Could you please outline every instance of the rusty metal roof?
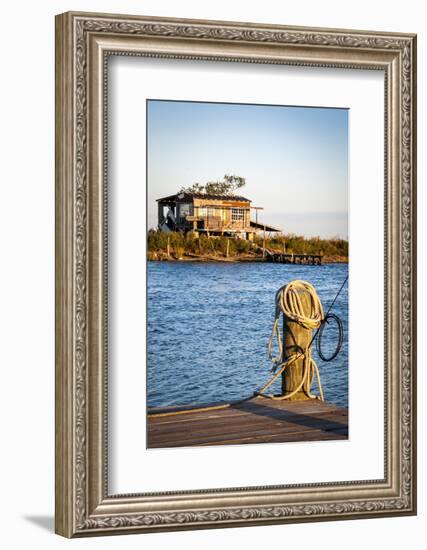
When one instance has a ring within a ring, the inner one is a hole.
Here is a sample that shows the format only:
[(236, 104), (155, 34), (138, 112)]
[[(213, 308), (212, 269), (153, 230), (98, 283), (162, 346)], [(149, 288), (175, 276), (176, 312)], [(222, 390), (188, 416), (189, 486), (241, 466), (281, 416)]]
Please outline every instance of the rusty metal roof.
[(258, 222), (251, 220), (250, 223), (250, 227), (254, 228), (258, 230), (264, 230), (270, 232), (281, 232), (282, 230), (280, 229), (267, 224), (261, 223), (263, 222)]
[(230, 200), (246, 202), (250, 202), (252, 201), (242, 196), (233, 195), (225, 194), (211, 194), (192, 192), (181, 192), (162, 198), (156, 199), (157, 202), (174, 202), (183, 198), (198, 198), (202, 199), (225, 200)]

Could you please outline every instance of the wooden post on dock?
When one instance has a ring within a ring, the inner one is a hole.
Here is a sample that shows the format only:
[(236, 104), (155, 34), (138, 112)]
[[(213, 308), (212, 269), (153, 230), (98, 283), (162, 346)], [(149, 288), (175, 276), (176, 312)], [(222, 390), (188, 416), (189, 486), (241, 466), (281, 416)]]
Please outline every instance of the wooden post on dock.
[(263, 258), (265, 258), (265, 225), (264, 223), (263, 238)]
[[(299, 352), (302, 353), (311, 341), (313, 331), (302, 326), (298, 323), (283, 316), (283, 357), (282, 361), (294, 354)], [(282, 377), (282, 394), (285, 395), (292, 393), (300, 385), (304, 370), (304, 356), (302, 356), (284, 370)], [(310, 399), (309, 395), (311, 383), (309, 379), (298, 392), (288, 399), (293, 401)], [(310, 295), (306, 291), (301, 291), (301, 303), (305, 313), (309, 314), (312, 306)]]
[(170, 256), (170, 237), (168, 234), (167, 243), (167, 257), (169, 260)]
[(228, 259), (229, 255), (229, 238), (227, 238), (226, 252), (226, 256)]

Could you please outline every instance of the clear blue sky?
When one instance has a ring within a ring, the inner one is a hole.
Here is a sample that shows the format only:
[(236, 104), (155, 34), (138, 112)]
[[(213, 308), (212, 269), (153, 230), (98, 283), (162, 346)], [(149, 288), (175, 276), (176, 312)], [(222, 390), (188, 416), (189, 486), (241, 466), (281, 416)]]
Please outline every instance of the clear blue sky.
[(209, 181), (221, 180), (226, 173), (245, 177), (247, 184), (239, 193), (253, 201), (252, 206), (263, 206), (265, 210), (259, 213), (259, 220), (280, 228), (285, 232), (324, 237), (338, 236), (348, 238), (348, 109), (338, 109), (162, 101), (148, 100), (148, 227), (155, 227), (157, 223), (157, 210), (156, 199), (177, 192), (181, 187)]

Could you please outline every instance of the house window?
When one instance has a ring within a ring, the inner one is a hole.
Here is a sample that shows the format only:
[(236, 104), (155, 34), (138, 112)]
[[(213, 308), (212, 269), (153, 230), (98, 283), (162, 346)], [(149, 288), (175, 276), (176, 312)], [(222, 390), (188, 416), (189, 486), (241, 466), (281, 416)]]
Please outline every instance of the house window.
[(198, 216), (203, 217), (212, 217), (216, 215), (216, 209), (212, 207), (199, 207), (198, 210)]
[(244, 221), (245, 217), (245, 209), (243, 208), (232, 208), (232, 220), (233, 222), (238, 221)]

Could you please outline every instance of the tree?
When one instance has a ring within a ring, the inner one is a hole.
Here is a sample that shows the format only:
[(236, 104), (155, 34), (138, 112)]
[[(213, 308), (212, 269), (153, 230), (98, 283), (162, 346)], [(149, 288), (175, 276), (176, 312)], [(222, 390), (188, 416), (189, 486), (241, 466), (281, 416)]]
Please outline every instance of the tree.
[(181, 192), (194, 193), (214, 194), (221, 195), (232, 195), (237, 190), (243, 187), (246, 183), (246, 178), (239, 176), (226, 174), (222, 181), (207, 182), (206, 184), (195, 183), (191, 186), (181, 188)]

